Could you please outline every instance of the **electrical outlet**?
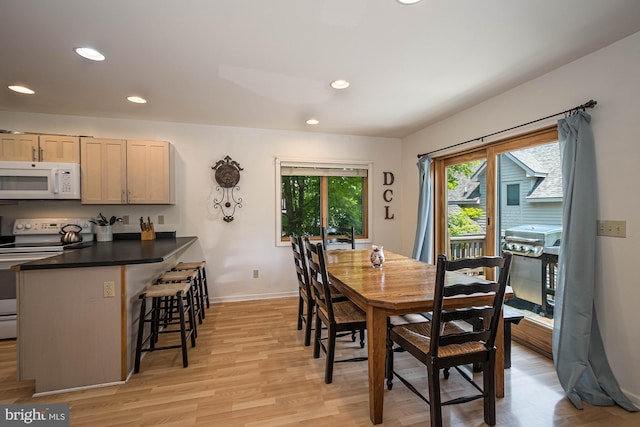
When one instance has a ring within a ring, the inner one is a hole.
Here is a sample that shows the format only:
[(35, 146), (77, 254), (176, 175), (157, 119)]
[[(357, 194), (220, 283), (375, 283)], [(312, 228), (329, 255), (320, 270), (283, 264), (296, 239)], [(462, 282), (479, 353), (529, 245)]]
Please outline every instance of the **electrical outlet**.
[(123, 221), (121, 222), (125, 225), (128, 225), (129, 223), (129, 215), (123, 215), (122, 218)]
[(253, 278), (255, 279), (259, 278), (259, 270), (255, 269), (254, 271), (253, 269)]
[(113, 281), (105, 281), (103, 284), (103, 296), (104, 298), (108, 298), (115, 297), (115, 282)]
[(159, 215), (158, 218), (158, 224), (163, 224), (165, 223), (165, 219), (164, 215)]

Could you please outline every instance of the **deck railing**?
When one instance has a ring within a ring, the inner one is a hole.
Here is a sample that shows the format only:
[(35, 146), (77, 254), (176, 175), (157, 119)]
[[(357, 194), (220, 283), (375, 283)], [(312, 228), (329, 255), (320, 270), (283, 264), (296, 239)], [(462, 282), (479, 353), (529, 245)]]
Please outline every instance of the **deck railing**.
[(450, 259), (469, 258), (481, 256), (485, 254), (485, 234), (480, 235), (467, 235), (455, 237), (450, 237)]

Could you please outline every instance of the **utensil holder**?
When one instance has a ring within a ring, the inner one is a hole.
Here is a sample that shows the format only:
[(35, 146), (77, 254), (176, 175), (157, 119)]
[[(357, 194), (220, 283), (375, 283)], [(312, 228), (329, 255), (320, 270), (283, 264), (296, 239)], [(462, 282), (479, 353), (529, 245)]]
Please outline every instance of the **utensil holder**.
[(106, 226), (97, 226), (96, 229), (96, 240), (99, 242), (103, 242), (112, 241), (113, 239), (112, 226), (108, 225)]
[(153, 224), (151, 226), (151, 230), (145, 231), (141, 231), (141, 240), (145, 241), (146, 240), (154, 240), (156, 239), (156, 235), (155, 230)]

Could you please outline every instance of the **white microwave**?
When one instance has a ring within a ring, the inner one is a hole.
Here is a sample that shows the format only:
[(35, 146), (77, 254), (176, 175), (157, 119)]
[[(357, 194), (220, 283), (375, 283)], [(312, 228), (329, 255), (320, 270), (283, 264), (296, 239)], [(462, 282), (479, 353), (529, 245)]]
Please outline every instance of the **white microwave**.
[(76, 163), (34, 162), (0, 161), (0, 199), (80, 199), (80, 165)]

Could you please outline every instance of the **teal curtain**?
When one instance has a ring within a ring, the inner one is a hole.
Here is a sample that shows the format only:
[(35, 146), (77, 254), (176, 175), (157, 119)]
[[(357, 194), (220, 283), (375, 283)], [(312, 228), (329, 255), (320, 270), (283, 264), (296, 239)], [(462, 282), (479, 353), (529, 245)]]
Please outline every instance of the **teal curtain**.
[(630, 412), (638, 410), (621, 391), (608, 363), (597, 320), (594, 301), (596, 253), (596, 217), (597, 209), (595, 149), (589, 114), (579, 111), (573, 115), (558, 121), (558, 128), (562, 167), (564, 200), (563, 205), (563, 234), (560, 247), (558, 281), (556, 293), (552, 346), (555, 367), (560, 382), (570, 400), (578, 409), (582, 409), (582, 401), (601, 406), (610, 406), (617, 404)]
[(413, 258), (429, 263), (433, 263), (433, 191), (430, 172), (432, 160), (429, 156), (425, 155), (420, 158), (417, 164), (419, 171), (419, 199), (416, 236), (414, 241)]

